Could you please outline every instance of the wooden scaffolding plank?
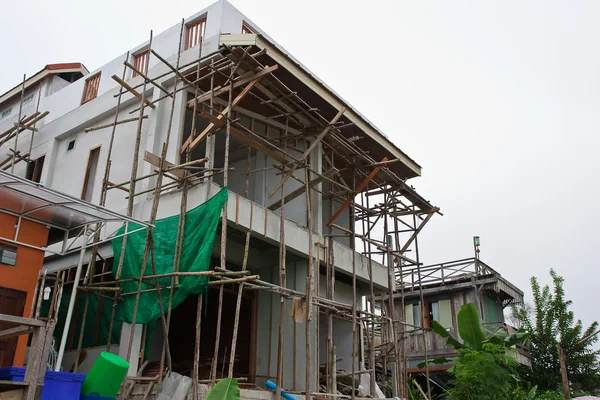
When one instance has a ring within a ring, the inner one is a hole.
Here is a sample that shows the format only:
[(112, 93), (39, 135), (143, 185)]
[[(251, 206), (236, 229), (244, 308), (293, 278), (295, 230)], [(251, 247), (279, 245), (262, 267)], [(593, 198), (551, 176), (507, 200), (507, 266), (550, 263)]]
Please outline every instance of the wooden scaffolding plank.
[[(375, 167), (371, 172), (357, 187), (354, 195), (355, 195), (361, 192), (376, 175), (380, 171), (383, 166), (383, 164)], [(331, 226), (337, 218), (348, 206), (351, 203), (352, 199), (350, 196), (344, 202), (338, 209), (331, 218), (327, 224), (327, 226)], [(385, 157), (382, 160), (383, 163), (389, 159)]]

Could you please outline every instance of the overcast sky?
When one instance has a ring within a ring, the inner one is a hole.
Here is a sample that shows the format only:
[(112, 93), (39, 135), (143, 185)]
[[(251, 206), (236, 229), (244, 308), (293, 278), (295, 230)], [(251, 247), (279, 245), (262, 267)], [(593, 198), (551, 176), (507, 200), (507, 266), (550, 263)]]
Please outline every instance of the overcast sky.
[[(442, 209), (444, 216), (435, 216), (420, 237), (422, 259), (426, 264), (473, 256), (472, 235), (481, 235), (481, 258), (526, 292), (526, 301), (531, 301), (529, 278), (534, 275), (547, 284), (551, 267), (566, 278), (567, 296), (574, 301), (575, 315), (587, 324), (600, 317), (596, 307), (599, 260), (597, 227), (600, 223), (598, 207), (600, 172), (596, 156), (600, 143), (600, 54), (598, 50), (600, 1), (428, 1), (232, 0), (233, 4), (385, 132), (404, 151), (423, 166), (423, 176), (412, 181), (417, 190)], [(5, 0), (0, 17), (3, 56), (0, 93), (19, 83), (23, 73), (33, 74), (46, 64), (78, 61), (93, 70), (147, 39), (151, 28), (156, 34), (209, 5), (211, 1), (104, 0), (93, 4), (79, 1)]]

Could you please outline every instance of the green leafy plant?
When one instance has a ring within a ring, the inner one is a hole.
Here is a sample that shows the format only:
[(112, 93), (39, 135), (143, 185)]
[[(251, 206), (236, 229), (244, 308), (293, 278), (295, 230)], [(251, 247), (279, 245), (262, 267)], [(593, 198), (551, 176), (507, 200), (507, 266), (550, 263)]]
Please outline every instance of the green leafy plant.
[(237, 379), (228, 378), (220, 381), (215, 385), (207, 395), (206, 400), (240, 400), (240, 391)]
[(506, 354), (505, 346), (489, 343), (483, 343), (481, 349), (462, 348), (458, 350), (459, 356), (454, 362), (452, 386), (448, 391), (449, 399), (454, 400), (499, 400), (510, 399), (516, 385), (516, 376), (515, 371), (516, 361)]

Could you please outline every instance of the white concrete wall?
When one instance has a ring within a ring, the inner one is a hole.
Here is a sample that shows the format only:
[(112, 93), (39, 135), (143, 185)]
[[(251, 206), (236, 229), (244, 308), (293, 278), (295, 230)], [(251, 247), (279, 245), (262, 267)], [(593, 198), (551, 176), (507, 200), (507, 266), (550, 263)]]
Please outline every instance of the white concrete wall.
[[(90, 369), (96, 360), (102, 352), (106, 351), (106, 346), (102, 346), (98, 347), (88, 348), (84, 350), (87, 352), (87, 356), (83, 362), (78, 366), (77, 373), (87, 374)], [(77, 350), (70, 350), (65, 352), (62, 364), (63, 371), (70, 371), (75, 361)], [(111, 345), (111, 353), (118, 355), (119, 351), (119, 345), (117, 344), (115, 345)]]
[[(260, 291), (258, 295), (258, 306), (257, 321), (258, 327), (256, 369), (258, 375), (275, 377), (277, 373), (278, 342), (280, 317), (280, 295), (268, 291)], [(283, 387), (295, 390), (304, 390), (306, 374), (306, 346), (305, 323), (296, 323), (290, 316), (292, 300), (285, 300), (284, 329)], [(287, 273), (286, 278), (286, 287), (302, 292), (306, 290), (306, 261), (286, 262)], [(279, 284), (279, 266), (267, 266), (261, 270), (261, 278), (270, 282)], [(312, 361), (311, 376), (315, 380), (316, 352), (316, 309), (311, 329), (312, 335)], [(256, 384), (263, 386), (265, 378), (257, 378)]]

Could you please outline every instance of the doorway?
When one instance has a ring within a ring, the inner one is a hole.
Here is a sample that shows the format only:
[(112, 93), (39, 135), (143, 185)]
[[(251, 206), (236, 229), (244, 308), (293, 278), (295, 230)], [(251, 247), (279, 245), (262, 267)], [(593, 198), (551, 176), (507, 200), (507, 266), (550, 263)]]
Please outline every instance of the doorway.
[[(23, 316), (27, 294), (26, 292), (0, 287), (0, 313), (3, 314), (18, 316)], [(0, 341), (0, 367), (8, 367), (13, 365), (18, 341), (18, 337), (14, 337), (9, 339)], [(4, 322), (0, 322), (0, 331), (14, 327), (14, 325)]]

